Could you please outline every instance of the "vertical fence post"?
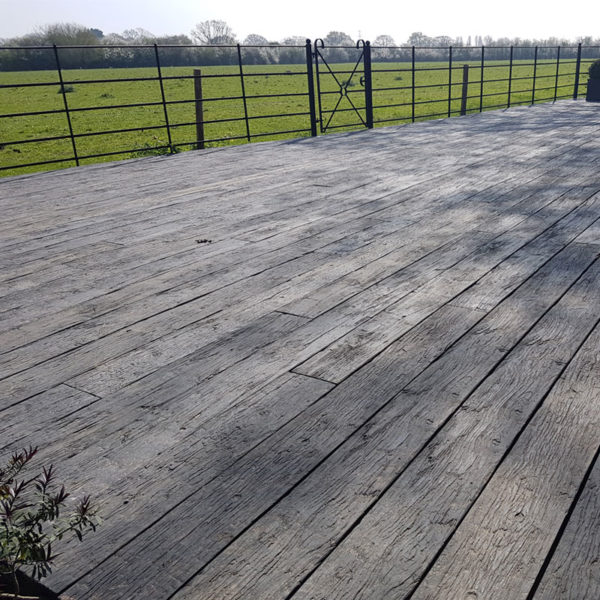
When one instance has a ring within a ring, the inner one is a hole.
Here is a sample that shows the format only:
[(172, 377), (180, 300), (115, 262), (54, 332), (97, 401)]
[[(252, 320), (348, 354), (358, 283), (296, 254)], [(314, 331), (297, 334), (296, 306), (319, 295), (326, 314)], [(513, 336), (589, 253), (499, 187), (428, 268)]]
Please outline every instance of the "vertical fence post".
[(416, 76), (415, 69), (416, 65), (415, 64), (415, 47), (413, 44), (411, 53), (412, 59), (412, 100), (411, 104), (412, 108), (412, 121), (414, 124), (415, 120), (415, 74)]
[(156, 43), (154, 45), (155, 57), (157, 69), (160, 88), (163, 108), (165, 124), (167, 130), (167, 134), (169, 149), (172, 154), (174, 150), (173, 148), (171, 134), (167, 108), (166, 99), (159, 56), (158, 47)]
[(573, 99), (578, 99), (579, 82), (580, 76), (581, 60), (582, 48), (582, 43), (579, 43), (578, 46), (576, 63), (575, 78), (573, 94)]
[(77, 152), (73, 129), (68, 106), (62, 73), (57, 46), (53, 44), (54, 53), (58, 74), (65, 112), (72, 146), (73, 154), (76, 166), (79, 166), (79, 160)]
[(325, 130), (323, 122), (324, 119), (323, 112), (321, 94), (320, 78), (319, 67), (319, 41), (321, 44), (320, 48), (324, 48), (324, 44), (323, 40), (319, 38), (315, 40), (314, 45), (315, 72), (316, 74), (317, 91), (316, 93), (318, 100), (319, 114), (319, 118), (318, 120), (321, 134), (325, 133)]
[(364, 47), (364, 62), (365, 84), (365, 108), (366, 124), (369, 129), (373, 129), (373, 113), (372, 90), (372, 77), (371, 54), (371, 50), (370, 41), (366, 41)]
[(460, 115), (462, 116), (466, 115), (467, 109), (468, 90), (469, 80), (469, 65), (464, 63), (463, 68), (462, 90), (461, 105)]
[(508, 83), (508, 91), (507, 108), (510, 108), (511, 104), (512, 77), (513, 67), (513, 54), (514, 48), (511, 44), (510, 49), (509, 74)]
[(451, 115), (451, 111), (452, 89), (452, 67), (453, 49), (451, 45), (449, 48), (449, 71), (448, 78), (449, 76), (448, 89), (448, 117), (452, 116)]
[(244, 76), (242, 64), (241, 47), (239, 43), (237, 45), (237, 50), (239, 70), (241, 84), (242, 96), (243, 101), (246, 132), (247, 141), (250, 142), (250, 133), (248, 115), (247, 102), (245, 88)]
[(481, 50), (482, 50), (481, 55), (481, 79), (480, 90), (479, 109), (480, 114), (483, 108), (483, 99), (484, 79), (485, 57), (485, 46), (482, 45)]
[(557, 48), (556, 70), (555, 74), (555, 78), (554, 97), (553, 102), (556, 102), (558, 91), (558, 84), (560, 65), (561, 46), (559, 45)]
[(536, 82), (537, 73), (538, 53), (538, 46), (535, 46), (534, 55), (534, 71), (533, 75), (532, 96), (532, 102), (531, 100), (532, 106), (535, 102)]
[(306, 38), (306, 61), (309, 104), (310, 121), (311, 137), (317, 137), (317, 122), (316, 113), (315, 92), (313, 66), (313, 57), (311, 40)]
[(203, 107), (202, 74), (200, 69), (193, 69), (194, 82), (195, 102), (196, 130), (196, 149), (204, 149), (205, 145), (204, 141), (205, 137), (204, 130)]

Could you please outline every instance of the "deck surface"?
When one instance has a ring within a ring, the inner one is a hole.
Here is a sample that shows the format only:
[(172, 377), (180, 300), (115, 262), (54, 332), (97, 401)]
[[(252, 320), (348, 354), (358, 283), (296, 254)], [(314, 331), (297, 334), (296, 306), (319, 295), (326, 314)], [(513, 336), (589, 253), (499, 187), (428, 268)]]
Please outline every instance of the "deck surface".
[(0, 180), (1, 239), (0, 350), (0, 451), (38, 444), (43, 463), (55, 462), (59, 477), (76, 493), (92, 493), (105, 521), (96, 534), (65, 548), (47, 585), (77, 600), (176, 600), (521, 599), (600, 599), (600, 257), (600, 105), (568, 101), (446, 120), (300, 140), (223, 148)]

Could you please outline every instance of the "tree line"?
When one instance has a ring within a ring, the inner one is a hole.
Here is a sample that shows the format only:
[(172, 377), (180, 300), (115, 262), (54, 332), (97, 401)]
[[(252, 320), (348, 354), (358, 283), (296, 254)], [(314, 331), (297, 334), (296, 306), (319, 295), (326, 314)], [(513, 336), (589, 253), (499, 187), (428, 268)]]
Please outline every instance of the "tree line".
[[(0, 71), (56, 69), (56, 58), (52, 49), (15, 49), (15, 47), (60, 46), (87, 46), (83, 48), (61, 49), (59, 58), (62, 68), (142, 67), (157, 65), (153, 48), (138, 47), (156, 44), (160, 47), (160, 61), (162, 66), (213, 65), (237, 65), (238, 57), (236, 44), (242, 44), (243, 64), (302, 64), (306, 59), (304, 48), (306, 36), (294, 36), (278, 41), (270, 41), (260, 34), (250, 34), (240, 42), (227, 22), (219, 20), (209, 20), (198, 23), (188, 35), (156, 36), (141, 28), (106, 34), (98, 29), (75, 24), (63, 23), (48, 25), (24, 36), (0, 40)], [(418, 47), (417, 60), (448, 60), (448, 47), (453, 46), (453, 58), (457, 60), (477, 60), (481, 46), (486, 46), (486, 60), (507, 59), (507, 47), (514, 46), (514, 59), (534, 58), (530, 47), (539, 46), (538, 59), (555, 58), (557, 46), (571, 46), (580, 42), (585, 46), (600, 46), (600, 38), (589, 37), (572, 40), (555, 38), (543, 39), (497, 38), (477, 36), (459, 37), (440, 36), (432, 37), (414, 31), (403, 44), (398, 44), (391, 35), (379, 35), (372, 41), (374, 61), (409, 61), (412, 46)], [(322, 38), (325, 48), (321, 51), (329, 62), (351, 62), (357, 58), (356, 40), (344, 32), (332, 31)], [(584, 57), (597, 58), (598, 49), (584, 50)]]

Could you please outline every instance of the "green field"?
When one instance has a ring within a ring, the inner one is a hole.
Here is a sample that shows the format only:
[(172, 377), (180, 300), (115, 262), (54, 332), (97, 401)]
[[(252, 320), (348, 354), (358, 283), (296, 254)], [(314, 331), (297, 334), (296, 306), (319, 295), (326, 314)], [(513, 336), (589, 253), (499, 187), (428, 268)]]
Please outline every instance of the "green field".
[[(64, 70), (63, 75), (73, 128), (75, 135), (140, 127), (149, 128), (141, 131), (77, 137), (76, 146), (80, 157), (110, 152), (124, 152), (107, 157), (82, 159), (81, 164), (156, 154), (166, 151), (154, 149), (168, 144), (159, 81), (122, 81), (106, 83), (82, 83), (93, 80), (157, 77), (155, 68), (124, 69)], [(248, 98), (246, 104), (249, 118), (252, 142), (310, 135), (309, 111), (305, 65), (244, 66), (245, 95), (303, 94), (290, 97)], [(69, 135), (68, 123), (64, 112), (54, 114), (0, 119), (0, 167), (73, 157), (71, 139), (21, 144), (10, 144), (20, 140)], [(247, 142), (243, 100), (210, 100), (217, 98), (243, 95), (237, 66), (202, 67), (203, 109), (205, 123), (205, 139), (240, 138), (232, 140), (209, 142), (207, 146)], [(3, 114), (42, 111), (65, 111), (57, 71), (0, 72), (0, 109)], [(412, 76), (410, 63), (373, 62), (373, 101), (375, 126), (403, 123), (412, 120)], [(418, 62), (415, 76), (415, 116), (417, 120), (433, 115), (442, 116), (448, 112), (448, 65), (443, 62)], [(196, 140), (195, 125), (176, 126), (195, 122), (195, 105), (191, 102), (167, 105), (173, 144), (188, 144)], [(507, 78), (510, 71), (506, 63), (486, 62), (484, 73), (484, 94), (494, 94), (483, 99), (483, 108), (507, 105), (508, 83), (492, 81)], [(194, 100), (194, 84), (191, 67), (170, 67), (163, 70), (164, 85), (166, 101)], [(512, 73), (511, 104), (531, 103), (533, 66), (515, 60)], [(538, 65), (535, 101), (540, 102), (554, 99), (556, 63), (540, 61)], [(337, 64), (334, 68), (340, 81), (347, 84), (348, 95), (357, 108), (364, 107), (364, 93), (359, 81), (362, 69), (347, 82), (354, 64)], [(332, 110), (339, 98), (339, 87), (325, 68), (321, 67), (320, 83), (322, 92), (321, 98), (323, 110)], [(559, 65), (558, 96), (567, 97), (573, 94), (575, 61), (564, 61)], [(477, 61), (470, 64), (468, 110), (479, 110), (481, 68)], [(335, 113), (330, 125), (337, 126), (359, 122), (347, 99), (342, 98), (339, 109), (351, 109)], [(462, 86), (462, 63), (452, 70), (452, 111), (458, 113)], [(3, 176), (74, 166), (74, 160), (49, 165), (0, 170)], [(79, 111), (75, 109), (149, 102), (158, 103), (153, 106)], [(53, 85), (27, 88), (1, 88), (7, 84), (51, 83)], [(587, 65), (582, 65), (581, 85), (585, 82)], [(293, 134), (277, 135), (277, 131), (304, 130)], [(231, 122), (209, 123), (226, 119), (240, 119)], [(277, 114), (294, 114), (286, 117), (269, 117)], [(192, 145), (184, 145), (179, 150), (192, 149)], [(133, 148), (139, 149), (136, 153), (126, 152)]]

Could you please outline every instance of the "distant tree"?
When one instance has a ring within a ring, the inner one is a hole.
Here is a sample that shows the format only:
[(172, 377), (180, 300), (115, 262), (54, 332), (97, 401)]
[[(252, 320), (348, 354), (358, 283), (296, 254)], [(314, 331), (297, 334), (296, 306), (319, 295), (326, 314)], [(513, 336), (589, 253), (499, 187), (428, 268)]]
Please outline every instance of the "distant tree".
[(91, 27), (90, 32), (94, 34), (98, 40), (101, 40), (104, 36), (102, 30), (96, 28), (92, 28)]
[(432, 45), (432, 39), (428, 36), (420, 32), (412, 32), (407, 40), (407, 44), (411, 46), (428, 46)]
[(53, 44), (60, 45), (97, 45), (98, 39), (91, 29), (79, 24), (71, 23), (54, 23), (37, 29), (34, 35), (43, 45), (49, 45)]
[(221, 20), (208, 20), (199, 23), (192, 29), (191, 36), (194, 42), (200, 45), (228, 45), (237, 43), (236, 37), (232, 30), (226, 22)]
[(374, 60), (382, 60), (387, 61), (394, 60), (396, 56), (395, 51), (393, 47), (397, 45), (393, 37), (386, 35), (378, 35), (372, 45), (376, 47), (375, 51)]
[(104, 45), (119, 45), (126, 44), (127, 40), (120, 34), (116, 33), (109, 33), (104, 36), (102, 41)]
[(588, 36), (582, 37), (581, 36), (576, 38), (576, 42), (581, 44), (585, 46), (589, 46), (594, 45), (594, 41), (592, 37)]
[(355, 43), (349, 35), (343, 32), (335, 31), (330, 31), (324, 39), (324, 41), (326, 46), (342, 46), (346, 47), (355, 45)]
[(168, 47), (160, 49), (161, 63), (165, 66), (179, 66), (191, 64), (195, 61), (192, 60), (192, 49), (183, 47), (192, 44), (191, 39), (187, 36), (181, 35), (171, 35), (156, 37), (154, 43)]
[(307, 37), (303, 36), (292, 36), (284, 39), (282, 43), (284, 44), (282, 45), (299, 46), (304, 46), (306, 42)]
[(176, 35), (169, 35), (156, 37), (154, 38), (155, 42), (159, 45), (188, 45), (192, 44), (192, 40), (187, 36), (182, 34)]
[(279, 63), (284, 64), (301, 64), (305, 62), (306, 58), (306, 54), (303, 47), (306, 45), (306, 37), (302, 36), (292, 36), (283, 39), (282, 44), (284, 46), (298, 46), (303, 48), (287, 48), (283, 47), (278, 50), (279, 56)]
[(393, 37), (388, 35), (380, 35), (375, 38), (373, 45), (375, 46), (388, 47), (392, 47), (397, 45)]
[(134, 28), (122, 31), (121, 37), (128, 43), (133, 44), (137, 44), (154, 43), (155, 35), (148, 31), (142, 28)]
[(276, 52), (271, 51), (268, 47), (271, 43), (264, 37), (257, 34), (250, 34), (243, 40), (243, 46), (250, 46), (242, 48), (242, 57), (244, 62), (248, 64), (270, 64), (278, 61)]
[(269, 41), (264, 37), (260, 35), (256, 34), (250, 34), (244, 39), (243, 44), (246, 45), (264, 46), (269, 45)]
[(437, 36), (431, 40), (434, 42), (430, 45), (433, 45), (437, 47), (448, 47), (452, 45), (453, 45), (454, 41), (451, 37), (447, 36)]
[[(73, 23), (55, 23), (37, 29), (34, 33), (12, 41), (16, 45), (31, 45), (84, 46), (97, 46), (99, 41), (92, 31), (85, 26)], [(98, 50), (77, 48), (78, 49), (61, 49), (59, 53), (61, 66), (65, 68), (81, 67), (90, 68), (97, 66), (102, 57), (102, 52)], [(27, 64), (31, 63), (30, 69), (55, 68), (54, 58), (48, 52), (38, 55), (36, 51), (23, 56)]]
[(355, 43), (349, 35), (343, 32), (335, 31), (330, 31), (324, 39), (325, 47), (327, 50), (325, 55), (328, 61), (335, 62), (349, 62), (355, 60), (357, 57), (357, 53), (353, 49)]

